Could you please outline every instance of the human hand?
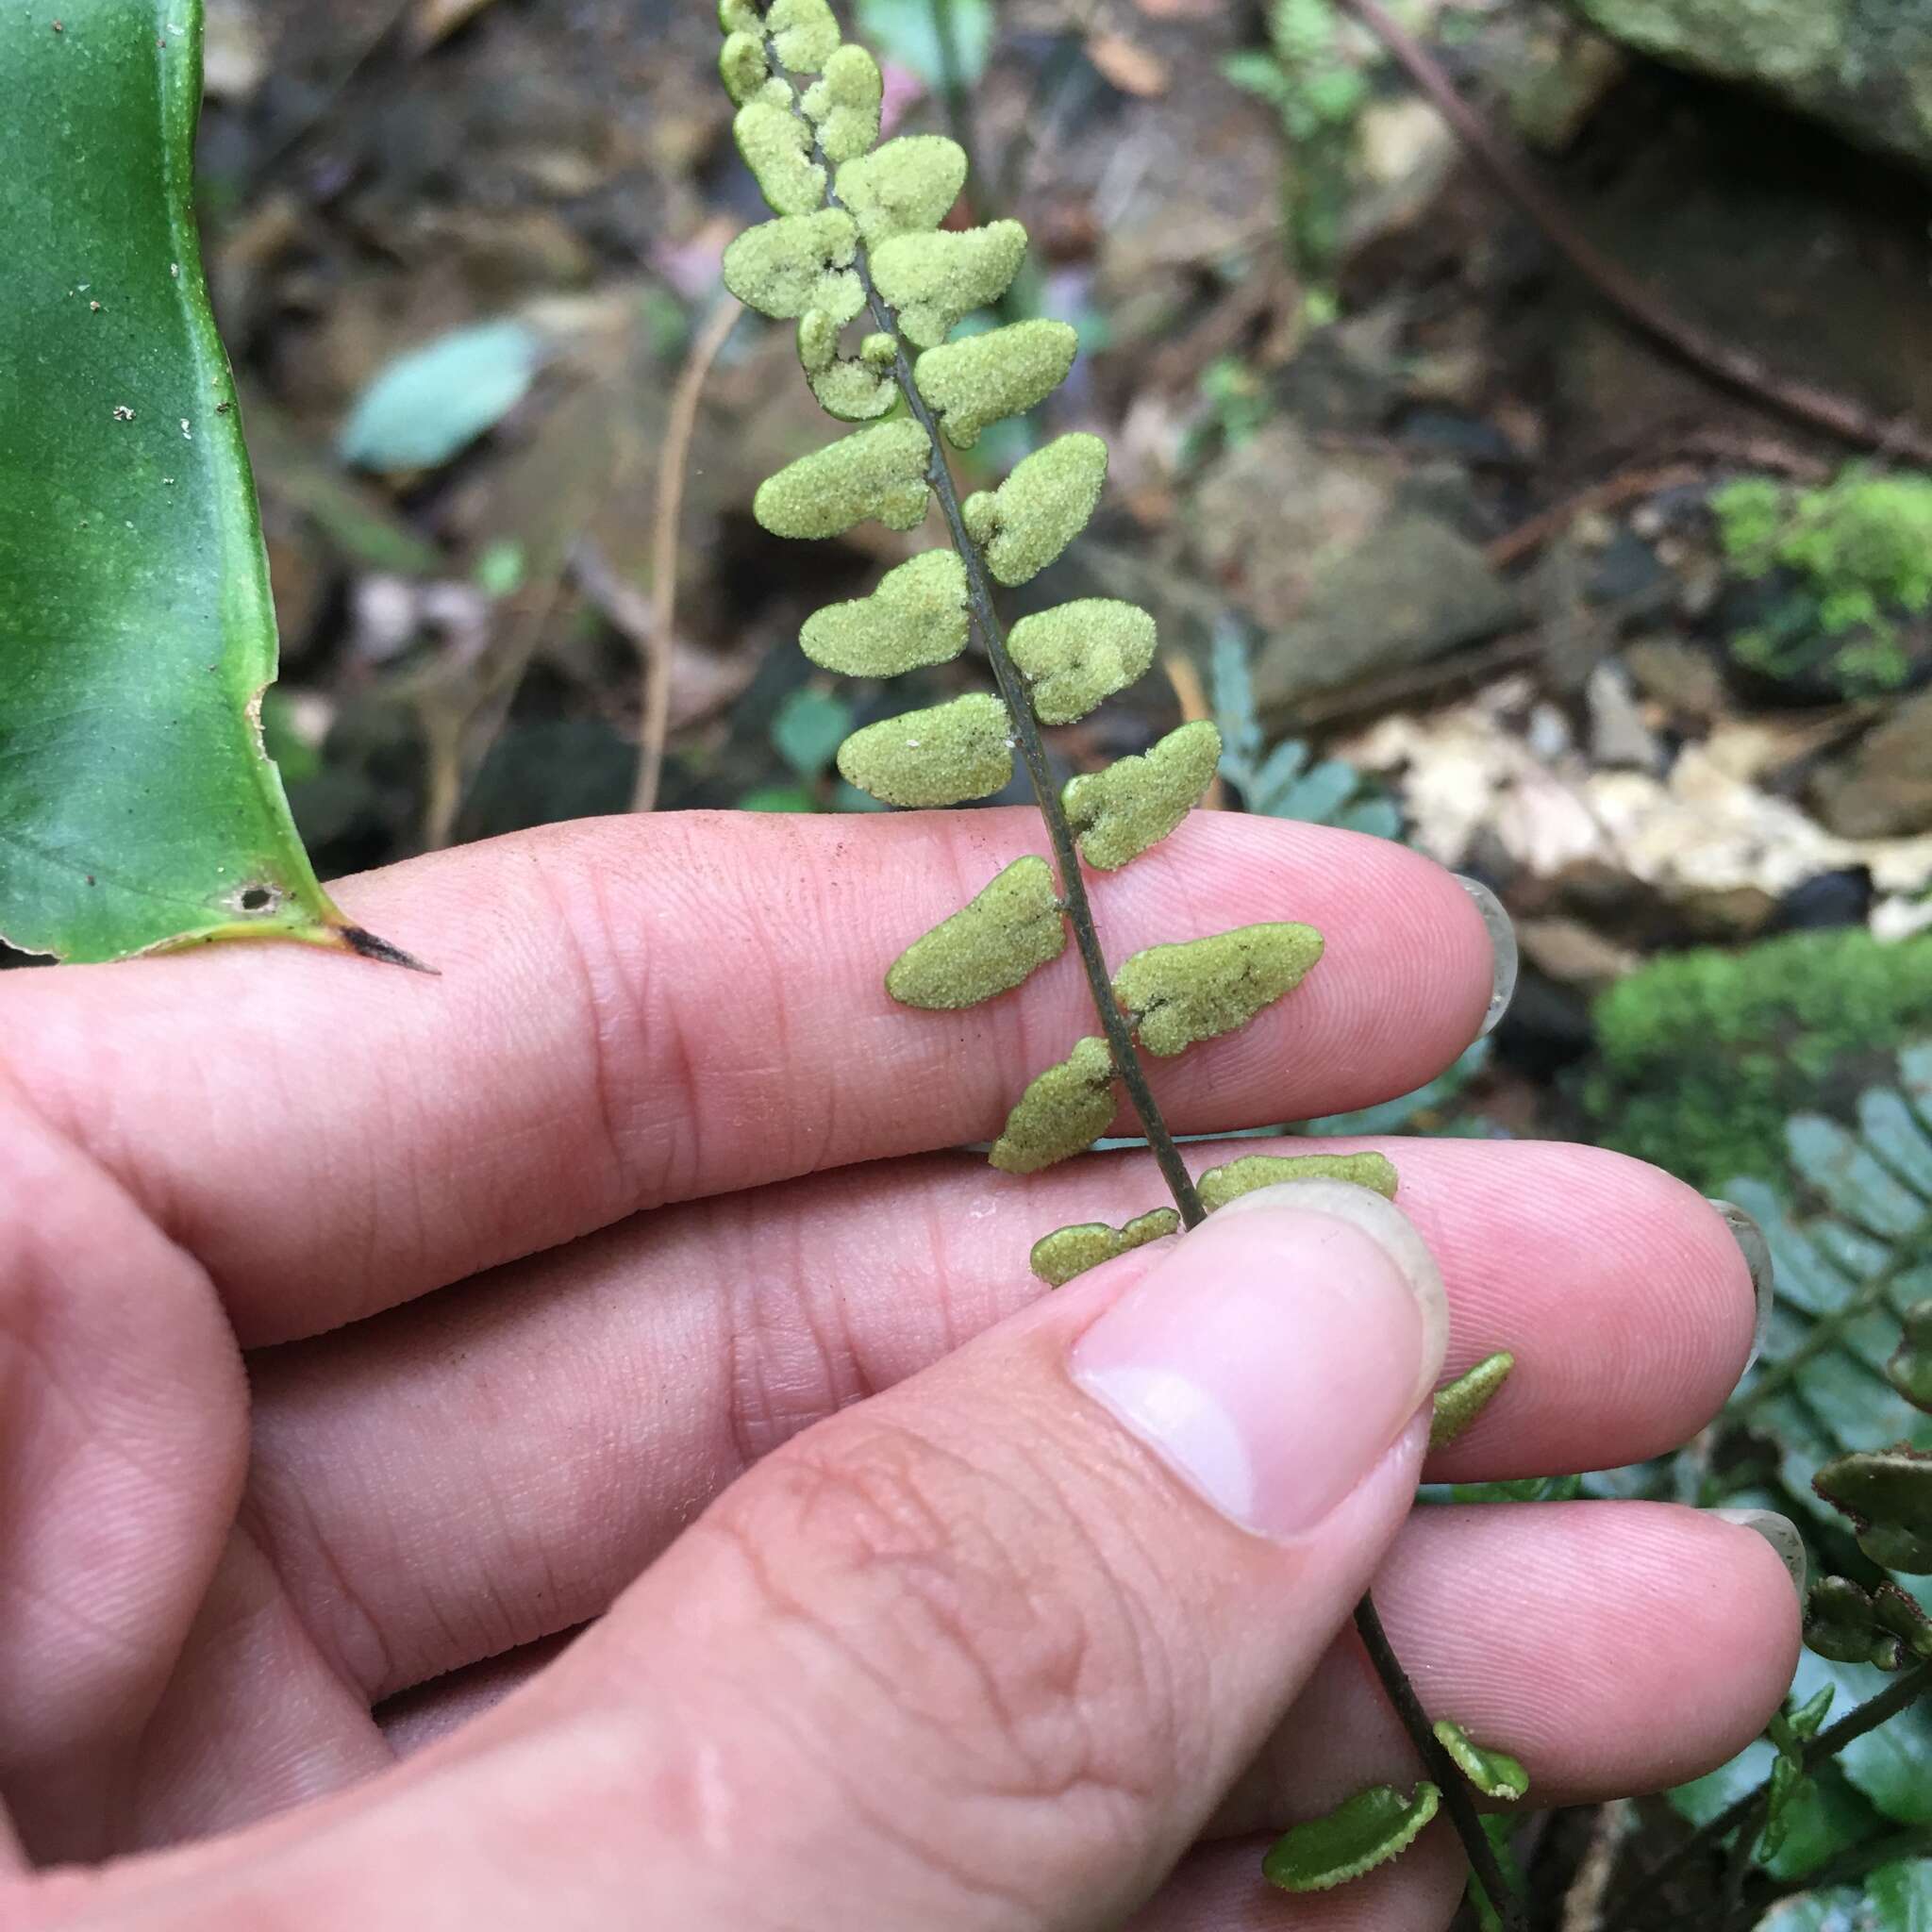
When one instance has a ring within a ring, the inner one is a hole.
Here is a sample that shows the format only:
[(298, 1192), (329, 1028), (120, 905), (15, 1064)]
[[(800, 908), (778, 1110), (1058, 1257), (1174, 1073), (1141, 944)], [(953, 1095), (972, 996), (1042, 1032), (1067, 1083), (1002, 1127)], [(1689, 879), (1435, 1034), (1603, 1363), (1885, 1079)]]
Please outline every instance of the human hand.
[[(1447, 1924), (1462, 1874), (1441, 1830), (1358, 1887), (1291, 1900), (1260, 1884), (1255, 1838), (1415, 1764), (1344, 1623), (1371, 1574), (1390, 1630), (1431, 1707), (1526, 1761), (1537, 1803), (1574, 1804), (1671, 1784), (1724, 1759), (1756, 1733), (1790, 1681), (1799, 1620), (1788, 1572), (1759, 1536), (1691, 1511), (1627, 1503), (1409, 1509), (1430, 1381), (1507, 1344), (1517, 1375), (1430, 1478), (1502, 1478), (1627, 1462), (1674, 1447), (1711, 1416), (1741, 1370), (1755, 1321), (1749, 1271), (1720, 1217), (1680, 1184), (1619, 1156), (1571, 1146), (1439, 1141), (1398, 1146), (1403, 1217), (1355, 1189), (1274, 1191), (1044, 1296), (1026, 1272), (1028, 1243), (1061, 1222), (1125, 1218), (1162, 1198), (1147, 1157), (1097, 1156), (1017, 1182), (947, 1149), (993, 1132), (1021, 1085), (1091, 1023), (1071, 958), (996, 1006), (952, 1017), (901, 1010), (881, 991), (884, 963), (1040, 836), (1030, 813), (852, 819), (687, 815), (558, 828), (402, 866), (341, 889), (352, 914), (442, 969), (436, 980), (255, 947), (0, 978), (0, 1925), (33, 1932), (673, 1927), (1420, 1932)], [(1193, 1134), (1357, 1107), (1419, 1085), (1467, 1045), (1491, 998), (1491, 948), (1474, 904), (1448, 875), (1397, 845), (1255, 818), (1203, 814), (1095, 895), (1110, 951), (1285, 916), (1319, 925), (1329, 950), (1305, 987), (1240, 1033), (1154, 1071), (1172, 1124)]]

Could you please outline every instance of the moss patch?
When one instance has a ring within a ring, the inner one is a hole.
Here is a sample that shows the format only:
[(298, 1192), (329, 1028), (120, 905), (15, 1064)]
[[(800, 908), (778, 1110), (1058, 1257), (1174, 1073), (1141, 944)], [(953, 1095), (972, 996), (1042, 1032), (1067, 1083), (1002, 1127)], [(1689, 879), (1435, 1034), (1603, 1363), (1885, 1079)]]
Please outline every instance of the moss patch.
[(1700, 950), (1661, 958), (1618, 983), (1597, 1003), (1598, 1057), (1583, 1091), (1601, 1143), (1652, 1161), (1709, 1192), (1737, 1175), (1776, 1180), (1788, 1169), (1782, 1132), (1788, 1117), (1802, 1110), (1850, 1114), (1863, 1087), (1887, 1072), (1889, 1051), (1932, 1027), (1932, 938), (1883, 946), (1861, 930), (1791, 935), (1737, 952)]
[(1741, 664), (1776, 678), (1821, 675), (1832, 688), (1853, 696), (1897, 689), (1908, 679), (1912, 664), (1900, 638), (1899, 622), (1932, 610), (1932, 477), (1919, 473), (1881, 476), (1849, 470), (1825, 489), (1798, 490), (1768, 477), (1745, 477), (1715, 492), (1711, 499), (1723, 551), (1734, 570), (1749, 579), (1779, 574), (1788, 586), (1758, 623), (1730, 638), (1730, 649)]

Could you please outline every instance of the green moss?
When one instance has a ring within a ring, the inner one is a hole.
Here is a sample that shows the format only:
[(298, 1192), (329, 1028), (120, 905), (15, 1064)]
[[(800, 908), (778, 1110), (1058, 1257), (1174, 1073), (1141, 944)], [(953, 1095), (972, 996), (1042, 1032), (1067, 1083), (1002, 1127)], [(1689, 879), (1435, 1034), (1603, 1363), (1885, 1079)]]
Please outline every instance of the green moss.
[(765, 23), (761, 8), (751, 0), (719, 0), (718, 20), (721, 31), (726, 35), (740, 34), (762, 41), (765, 31)]
[(1268, 1187), (1309, 1180), (1334, 1180), (1366, 1188), (1389, 1199), (1394, 1199), (1398, 1185), (1397, 1170), (1384, 1155), (1368, 1152), (1351, 1155), (1247, 1156), (1207, 1171), (1197, 1180), (1197, 1191), (1205, 1208), (1211, 1212), (1242, 1195)]
[(755, 98), (740, 108), (733, 122), (734, 142), (769, 206), (779, 215), (805, 215), (817, 211), (824, 204), (826, 182), (824, 167), (812, 159), (809, 125), (786, 108), (762, 98)]
[(905, 136), (886, 142), (871, 154), (839, 166), (835, 179), (837, 198), (853, 213), (868, 249), (877, 247), (894, 236), (936, 229), (955, 206), (967, 175), (967, 158), (958, 144), (940, 135)]
[(1107, 1041), (1094, 1036), (1080, 1041), (1069, 1058), (1034, 1079), (1015, 1105), (989, 1158), (994, 1166), (1014, 1174), (1035, 1172), (1082, 1152), (1106, 1132), (1115, 1114), (1114, 1072)]
[(1076, 351), (1077, 338), (1072, 326), (1056, 321), (1026, 321), (927, 350), (918, 358), (913, 374), (922, 397), (939, 414), (943, 434), (958, 448), (972, 448), (988, 424), (1031, 409), (1065, 379)]
[(838, 768), (848, 782), (886, 803), (906, 808), (941, 808), (998, 792), (1012, 778), (1013, 758), (1010, 724), (1004, 704), (991, 694), (973, 693), (937, 707), (917, 710), (865, 727), (845, 740), (838, 754)]
[(841, 36), (828, 0), (773, 0), (763, 22), (778, 62), (793, 75), (813, 75), (823, 72), (840, 47)]
[(1214, 724), (1202, 719), (1184, 724), (1157, 742), (1145, 755), (1125, 757), (1099, 773), (1076, 775), (1062, 790), (1062, 804), (1086, 862), (1102, 871), (1117, 870), (1164, 838), (1179, 824), (1211, 782), (1221, 755), (1222, 738)]
[(1723, 554), (1740, 575), (1755, 578), (1780, 570), (1791, 583), (1763, 622), (1734, 636), (1730, 646), (1740, 662), (1774, 677), (1822, 674), (1848, 695), (1897, 688), (1908, 677), (1911, 664), (1898, 638), (1898, 620), (1932, 610), (1932, 476), (1917, 474), (1876, 475), (1852, 469), (1823, 489), (1801, 491), (1765, 477), (1740, 478), (1712, 495)]
[(869, 53), (856, 45), (840, 46), (825, 64), (822, 78), (804, 93), (802, 108), (817, 127), (822, 152), (834, 165), (858, 158), (870, 149), (879, 133), (882, 90), (880, 71)]
[(761, 526), (776, 536), (810, 539), (835, 536), (874, 517), (894, 529), (909, 530), (923, 521), (926, 512), (928, 486), (925, 475), (931, 447), (923, 430), (910, 419), (898, 419), (858, 430), (791, 463), (760, 485), (754, 499), (754, 515)]
[(1057, 559), (1091, 519), (1104, 485), (1108, 464), (1107, 445), (1097, 435), (1077, 433), (1060, 437), (1021, 461), (996, 491), (977, 492), (967, 499), (961, 509), (970, 536), (983, 548), (990, 571), (998, 582), (1009, 586), (1024, 584)]
[(1862, 930), (1791, 935), (1737, 952), (1700, 950), (1660, 958), (1621, 981), (1596, 1003), (1597, 1058), (1584, 1087), (1585, 1103), (1603, 1144), (1651, 1160), (1707, 1191), (1717, 1191), (1735, 1175), (1777, 1180), (1786, 1171), (1783, 1126), (1793, 1112), (1825, 1110), (1850, 1114), (1859, 1091), (1885, 1073), (1888, 1051), (1932, 1028), (1932, 938), (1882, 946)]
[(871, 596), (826, 607), (807, 619), (799, 640), (807, 656), (824, 669), (849, 675), (885, 678), (957, 658), (968, 641), (967, 586), (963, 565), (955, 552), (947, 548), (927, 551), (888, 573)]
[(1136, 1019), (1142, 1045), (1158, 1058), (1178, 1054), (1195, 1043), (1232, 1032), (1295, 987), (1322, 957), (1322, 935), (1304, 924), (1259, 924), (1198, 941), (1151, 947), (1130, 957), (1116, 973), (1112, 988), (1121, 1006)]
[(1139, 607), (1110, 598), (1079, 599), (1019, 621), (1008, 633), (1009, 655), (1028, 684), (1036, 715), (1046, 724), (1065, 724), (1078, 720), (1143, 675), (1153, 662), (1157, 640), (1155, 620)]
[(811, 213), (783, 216), (744, 230), (725, 248), (722, 275), (728, 290), (741, 301), (769, 317), (787, 319), (814, 315), (814, 343), (823, 343), (828, 334), (835, 344), (837, 329), (857, 316), (864, 304), (863, 287), (853, 265), (858, 241), (856, 224), (843, 209), (821, 209)]
[(966, 315), (996, 300), (1009, 285), (1024, 258), (1027, 237), (1020, 223), (1007, 220), (966, 230), (901, 234), (879, 243), (872, 252), (872, 274), (880, 294), (896, 310), (902, 333), (918, 347), (939, 344)]
[(1098, 1223), (1071, 1225), (1054, 1231), (1033, 1244), (1028, 1260), (1033, 1273), (1055, 1289), (1078, 1275), (1147, 1243), (1178, 1233), (1181, 1224), (1178, 1213), (1174, 1208), (1158, 1208), (1131, 1220), (1120, 1228)]
[(885, 979), (889, 994), (900, 1003), (927, 1010), (959, 1010), (1014, 990), (1041, 966), (1058, 958), (1066, 948), (1067, 931), (1053, 870), (1043, 858), (1028, 855), (1007, 867), (965, 907), (911, 944), (891, 966)]
[(1500, 1390), (1514, 1367), (1514, 1356), (1500, 1351), (1485, 1358), (1435, 1394), (1430, 1437), (1431, 1449), (1445, 1447), (1469, 1429)]

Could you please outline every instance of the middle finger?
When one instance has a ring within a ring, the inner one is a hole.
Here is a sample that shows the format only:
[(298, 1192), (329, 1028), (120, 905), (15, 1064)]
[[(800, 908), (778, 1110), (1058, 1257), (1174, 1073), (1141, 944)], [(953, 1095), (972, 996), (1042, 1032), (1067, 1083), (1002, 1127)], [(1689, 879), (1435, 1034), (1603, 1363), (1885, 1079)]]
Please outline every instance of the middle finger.
[[(1122, 1218), (1156, 1203), (1158, 1181), (1144, 1156), (1098, 1157), (1018, 1185), (962, 1157), (890, 1164), (658, 1212), (330, 1337), (256, 1357), (256, 1453), (247, 1514), (318, 1641), (372, 1701), (594, 1616), (747, 1464), (828, 1413), (917, 1372), (1041, 1291), (1025, 1269), (1025, 1246), (1057, 1221)], [(1471, 1436), (1434, 1459), (1432, 1477), (1493, 1478), (1605, 1466), (1661, 1453), (1700, 1427), (1736, 1382), (1755, 1323), (1750, 1272), (1722, 1220), (1693, 1192), (1646, 1165), (1584, 1147), (1441, 1141), (1384, 1142), (1402, 1169), (1402, 1203), (1441, 1262), (1452, 1304), (1451, 1374), (1501, 1345), (1518, 1354), (1518, 1373)], [(1192, 1147), (1197, 1167), (1227, 1151)]]

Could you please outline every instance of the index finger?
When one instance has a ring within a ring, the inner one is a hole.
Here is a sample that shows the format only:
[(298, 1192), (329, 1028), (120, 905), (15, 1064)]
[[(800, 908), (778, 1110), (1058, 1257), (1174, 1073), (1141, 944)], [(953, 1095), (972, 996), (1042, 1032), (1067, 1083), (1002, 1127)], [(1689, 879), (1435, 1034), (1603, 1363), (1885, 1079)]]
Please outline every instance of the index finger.
[[(108, 967), (11, 974), (0, 989), (0, 1055), (49, 1119), (112, 1172), (211, 1273), (250, 1345), (317, 1332), (657, 1206), (858, 1161), (990, 1138), (1024, 1083), (1095, 1024), (1073, 949), (1016, 994), (962, 1013), (910, 1012), (884, 993), (884, 967), (1044, 835), (1036, 814), (1016, 809), (859, 819), (697, 813), (555, 827), (408, 863), (350, 883), (339, 896), (351, 914), (441, 970), (435, 979), (293, 949), (234, 947)], [(1491, 996), (1491, 946), (1477, 909), (1449, 874), (1391, 841), (1238, 814), (1200, 814), (1138, 864), (1093, 886), (1108, 957), (1263, 920), (1303, 919), (1324, 932), (1328, 951), (1304, 985), (1243, 1031), (1152, 1068), (1157, 1091), (1177, 1132), (1253, 1126), (1369, 1104), (1429, 1079), (1474, 1038)]]

